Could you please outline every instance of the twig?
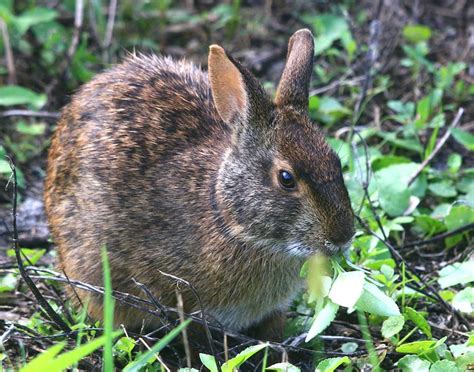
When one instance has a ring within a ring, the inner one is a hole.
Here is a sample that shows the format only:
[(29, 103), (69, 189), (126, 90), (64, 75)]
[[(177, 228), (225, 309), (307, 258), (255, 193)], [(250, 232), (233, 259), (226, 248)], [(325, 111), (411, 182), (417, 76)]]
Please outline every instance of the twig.
[(112, 36), (113, 32), (115, 19), (117, 4), (117, 0), (111, 0), (109, 4), (108, 13), (108, 19), (106, 29), (106, 31), (103, 44), (103, 49), (107, 49), (110, 45), (112, 40)]
[(355, 119), (352, 124), (353, 128), (357, 125), (360, 119), (362, 112), (362, 107), (366, 99), (367, 93), (372, 81), (372, 69), (374, 65), (377, 60), (379, 53), (379, 43), (381, 27), (380, 18), (381, 13), (383, 6), (383, 0), (379, 0), (377, 8), (376, 17), (371, 21), (370, 26), (370, 33), (368, 50), (366, 56), (366, 64), (365, 77), (364, 84), (362, 88), (362, 92), (359, 100), (357, 103), (355, 110)]
[(5, 56), (7, 65), (8, 75), (8, 84), (16, 84), (17, 81), (16, 76), (16, 71), (15, 67), (13, 54), (10, 42), (7, 26), (3, 19), (0, 18), (0, 30), (2, 34), (3, 41), (5, 52)]
[(68, 50), (68, 55), (67, 53), (68, 58), (66, 62), (66, 68), (68, 67), (76, 51), (79, 41), (81, 31), (83, 22), (83, 16), (84, 4), (83, 0), (76, 0), (75, 5), (75, 10), (74, 29), (72, 38), (71, 43)]
[(459, 109), (455, 117), (443, 136), (437, 143), (434, 149), (431, 153), (420, 165), (417, 169), (410, 177), (407, 184), (409, 187), (429, 163), (437, 154), (448, 139), (451, 133), (451, 130), (458, 125), (464, 112), (464, 108), (459, 108)]
[[(188, 368), (191, 368), (191, 353), (188, 336), (186, 329), (187, 328), (184, 328), (181, 333), (182, 333), (183, 344), (185, 351), (186, 359)], [(184, 323), (185, 321), (183, 300), (181, 292), (177, 289), (176, 288), (177, 303), (177, 307), (179, 314), (179, 318), (181, 323)]]
[(16, 210), (17, 212), (17, 179), (16, 168), (11, 158), (8, 158), (12, 173), (13, 191), (12, 199), (13, 198), (12, 214), (13, 244), (18, 266), (21, 276), (32, 292), (40, 305), (51, 319), (53, 321), (65, 332), (70, 332), (71, 330), (61, 317), (58, 315), (43, 296), (27, 273), (23, 264), (18, 236)]
[(465, 225), (458, 228), (454, 230), (443, 233), (435, 236), (429, 239), (416, 241), (407, 243), (403, 245), (403, 248), (407, 248), (416, 246), (427, 245), (446, 238), (467, 231), (473, 230), (474, 228), (474, 223), (470, 223), (470, 224)]
[(183, 283), (190, 289), (197, 300), (199, 305), (201, 315), (201, 319), (203, 327), (204, 327), (209, 346), (210, 349), (217, 363), (218, 371), (220, 371), (220, 363), (217, 357), (217, 354), (214, 347), (213, 342), (212, 336), (206, 318), (205, 309), (199, 294), (196, 289), (192, 284), (185, 280), (176, 276), (158, 270), (161, 274), (165, 276), (173, 279), (179, 283)]
[(6, 111), (0, 112), (0, 117), (21, 116), (39, 117), (46, 118), (58, 119), (60, 117), (60, 113), (58, 112), (37, 111), (37, 112), (29, 110), (8, 110)]

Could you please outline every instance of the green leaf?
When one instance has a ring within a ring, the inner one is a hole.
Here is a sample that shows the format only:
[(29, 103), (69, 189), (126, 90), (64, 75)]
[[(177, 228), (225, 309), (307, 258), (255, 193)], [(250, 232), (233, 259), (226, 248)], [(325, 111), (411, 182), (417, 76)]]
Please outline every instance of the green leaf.
[(408, 163), (406, 164), (395, 164), (384, 168), (374, 173), (376, 181), (379, 196), (379, 200), (382, 207), (389, 215), (393, 217), (402, 215), (404, 211), (408, 208), (411, 195), (422, 197), (426, 190), (426, 179), (422, 173), (409, 188), (407, 186), (408, 180), (418, 167), (417, 163)]
[(408, 343), (406, 343), (397, 347), (396, 350), (397, 352), (407, 354), (421, 354), (431, 350), (436, 343), (436, 341), (432, 340), (423, 340), (421, 341), (416, 341)]
[(449, 230), (453, 230), (468, 224), (474, 222), (474, 208), (466, 205), (454, 205), (451, 209), (448, 215), (445, 220), (445, 223), (448, 229)]
[(352, 111), (345, 107), (336, 99), (332, 97), (324, 96), (319, 99), (319, 105), (318, 109), (314, 112), (314, 118), (323, 122), (327, 124), (332, 124), (338, 121), (347, 116), (351, 115)]
[(282, 362), (282, 363), (273, 364), (273, 365), (266, 368), (266, 370), (268, 370), (280, 372), (301, 372), (301, 369), (295, 366), (290, 363), (286, 362)]
[(466, 284), (470, 282), (474, 281), (474, 260), (470, 260), (462, 263), (456, 263), (447, 266), (442, 269), (439, 273), (440, 277), (438, 281), (442, 289), (459, 284)]
[(465, 288), (455, 295), (452, 301), (452, 304), (454, 308), (462, 312), (470, 314), (474, 313), (474, 288), (470, 287)]
[(305, 339), (305, 343), (309, 341), (319, 334), (330, 325), (330, 324), (334, 319), (339, 308), (339, 306), (331, 301), (329, 299), (326, 304), (321, 310), (321, 311), (316, 314), (310, 329)]
[(268, 344), (264, 344), (254, 345), (247, 348), (241, 352), (235, 357), (229, 360), (222, 365), (222, 372), (232, 372), (242, 365), (243, 363), (255, 354), (268, 346)]
[(315, 35), (318, 41), (315, 46), (315, 55), (321, 54), (332, 46), (334, 42), (341, 40), (341, 41), (349, 55), (350, 58), (356, 49), (356, 44), (351, 35), (348, 23), (344, 18), (334, 14), (325, 13), (315, 16), (303, 16), (303, 20), (308, 24), (312, 24)]
[(55, 19), (58, 14), (55, 10), (42, 7), (33, 7), (23, 13), (15, 19), (14, 23), (20, 35), (24, 34), (29, 28), (35, 25), (42, 23), (51, 21)]
[(423, 333), (430, 338), (432, 337), (431, 328), (429, 324), (423, 315), (422, 315), (411, 307), (406, 307), (405, 310), (405, 314), (409, 320), (410, 320), (417, 326), (418, 326)]
[(414, 25), (408, 25), (404, 27), (403, 31), (403, 35), (407, 41), (414, 43), (422, 42), (423, 41), (428, 41), (431, 37), (431, 33), (432, 35), (431, 29), (427, 26), (416, 24), (412, 24)]
[(430, 183), (428, 187), (430, 191), (434, 194), (438, 196), (447, 198), (454, 197), (458, 194), (457, 193), (456, 189), (453, 184), (452, 181), (446, 179), (439, 182), (434, 183)]
[(21, 87), (13, 85), (6, 86), (0, 87), (0, 106), (26, 105), (30, 105), (33, 109), (39, 109), (46, 104), (47, 99), (45, 94), (38, 94), (26, 88)]
[(359, 345), (357, 343), (353, 342), (347, 342), (341, 345), (341, 350), (345, 353), (350, 354), (354, 352), (358, 349)]
[(428, 361), (423, 360), (418, 357), (414, 355), (407, 355), (399, 360), (397, 364), (398, 368), (400, 368), (402, 372), (429, 372), (430, 364)]
[(316, 369), (316, 372), (332, 372), (336, 370), (339, 367), (344, 364), (346, 365), (351, 363), (350, 359), (346, 356), (342, 357), (330, 358), (324, 360), (319, 363)]
[(456, 365), (456, 363), (452, 361), (446, 360), (442, 360), (436, 362), (432, 364), (429, 371), (432, 372), (462, 372)]
[(405, 321), (403, 315), (398, 315), (400, 316), (392, 316), (387, 319), (383, 322), (381, 331), (384, 338), (389, 338), (399, 333), (403, 328)]
[(214, 357), (214, 356), (202, 353), (200, 353), (199, 356), (201, 361), (205, 367), (209, 369), (209, 371), (214, 372), (218, 372), (218, 369), (216, 361)]
[(456, 174), (459, 170), (461, 168), (462, 162), (462, 156), (459, 154), (455, 153), (451, 153), (448, 158), (448, 162), (447, 163), (449, 171), (450, 172), (454, 174)]
[(113, 336), (114, 308), (114, 301), (112, 297), (112, 285), (110, 267), (106, 249), (104, 245), (101, 252), (104, 282), (104, 335), (106, 339), (103, 354), (104, 365), (102, 369), (106, 372), (113, 372), (114, 368), (113, 353)]
[(20, 133), (30, 135), (40, 135), (44, 134), (46, 128), (46, 124), (44, 123), (34, 123), (30, 124), (25, 122), (26, 121), (19, 121), (16, 126), (16, 130)]
[(471, 134), (459, 128), (452, 128), (451, 131), (452, 136), (461, 144), (469, 150), (474, 152), (474, 135)]
[[(96, 350), (100, 347), (104, 345), (106, 341), (106, 336), (102, 336), (93, 340), (74, 349), (58, 356), (53, 362), (49, 364), (46, 370), (51, 371), (61, 371), (71, 367), (82, 359)], [(117, 331), (113, 333), (112, 337), (117, 337), (123, 332)]]
[(364, 285), (364, 289), (361, 296), (357, 302), (355, 308), (359, 310), (367, 312), (372, 314), (384, 316), (396, 316), (400, 315), (399, 309), (395, 302), (378, 288), (374, 284), (366, 282)]
[(8, 273), (0, 278), (0, 293), (3, 292), (8, 292), (13, 290), (16, 288), (18, 281), (18, 275), (16, 275), (12, 273)]
[(353, 308), (357, 301), (361, 296), (365, 281), (365, 274), (361, 271), (350, 271), (339, 274), (333, 283), (328, 296), (335, 304), (349, 308)]
[(191, 319), (188, 319), (182, 323), (171, 331), (164, 337), (159, 341), (149, 350), (133, 362), (129, 364), (124, 368), (123, 372), (138, 372), (147, 364), (148, 360), (165, 347), (185, 328), (186, 328), (191, 321)]
[(52, 346), (48, 349), (40, 354), (29, 362), (26, 366), (20, 369), (20, 372), (35, 372), (44, 370), (53, 371), (49, 367), (50, 364), (54, 359), (59, 352), (64, 348), (65, 344), (63, 341)]

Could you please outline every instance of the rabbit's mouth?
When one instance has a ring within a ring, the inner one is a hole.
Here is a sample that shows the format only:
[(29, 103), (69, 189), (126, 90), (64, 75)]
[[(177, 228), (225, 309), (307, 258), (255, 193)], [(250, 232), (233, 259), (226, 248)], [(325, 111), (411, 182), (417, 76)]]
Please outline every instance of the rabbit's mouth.
[(333, 256), (339, 254), (344, 254), (350, 248), (352, 243), (352, 239), (351, 239), (342, 245), (337, 245), (327, 240), (321, 245), (315, 246), (311, 246), (299, 242), (295, 242), (290, 244), (286, 246), (286, 250), (290, 255), (298, 257), (308, 258), (318, 253), (322, 253), (329, 256)]

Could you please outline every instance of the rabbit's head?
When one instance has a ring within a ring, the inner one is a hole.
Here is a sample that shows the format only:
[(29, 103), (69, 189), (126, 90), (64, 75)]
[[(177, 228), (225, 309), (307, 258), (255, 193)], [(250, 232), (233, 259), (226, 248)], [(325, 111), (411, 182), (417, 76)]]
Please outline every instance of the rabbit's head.
[(323, 134), (309, 117), (307, 108), (309, 84), (313, 66), (314, 42), (310, 31), (304, 29), (294, 33), (289, 42), (287, 60), (274, 102), (272, 102), (261, 86), (249, 71), (217, 45), (211, 45), (209, 56), (209, 74), (214, 102), (220, 116), (233, 130), (232, 145), (224, 155), (213, 192), (213, 208), (222, 230), (232, 238), (261, 249), (287, 253), (294, 256), (305, 257), (320, 252), (331, 254), (341, 251), (349, 245), (354, 232), (351, 204), (343, 180), (339, 158), (326, 142)]

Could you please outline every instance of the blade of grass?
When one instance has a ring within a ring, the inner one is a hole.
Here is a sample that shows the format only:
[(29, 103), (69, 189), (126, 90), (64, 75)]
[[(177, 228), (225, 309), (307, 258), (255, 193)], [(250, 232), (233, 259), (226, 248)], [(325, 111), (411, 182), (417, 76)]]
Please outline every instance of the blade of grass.
[(159, 352), (173, 340), (176, 336), (180, 334), (183, 329), (188, 326), (192, 319), (188, 319), (170, 332), (158, 342), (149, 350), (145, 353), (141, 355), (139, 359), (125, 367), (124, 372), (138, 372), (146, 365), (148, 360), (153, 357), (154, 354)]
[(365, 340), (366, 346), (369, 356), (370, 364), (371, 362), (373, 369), (371, 370), (376, 372), (380, 371), (379, 362), (378, 356), (374, 346), (373, 341), (369, 329), (367, 321), (365, 314), (361, 311), (357, 311), (359, 323), (362, 335), (364, 340)]
[(111, 279), (110, 266), (107, 254), (106, 247), (102, 247), (102, 259), (104, 282), (104, 333), (105, 341), (103, 355), (103, 371), (108, 372), (114, 372), (113, 349), (113, 330), (114, 308), (114, 302), (112, 296), (112, 283)]

